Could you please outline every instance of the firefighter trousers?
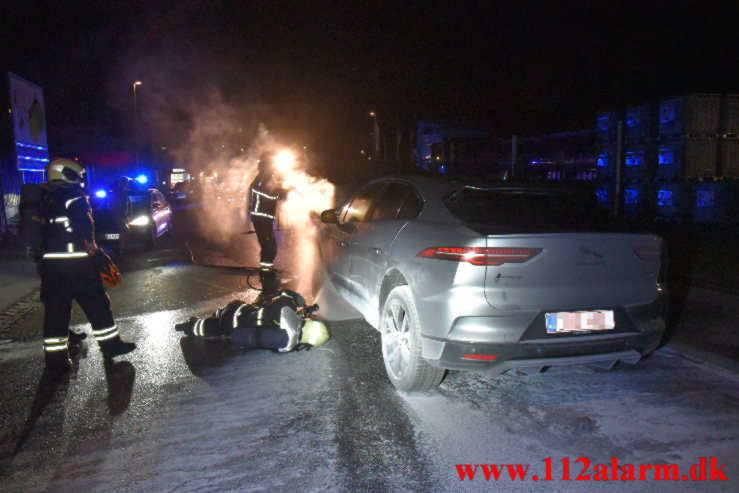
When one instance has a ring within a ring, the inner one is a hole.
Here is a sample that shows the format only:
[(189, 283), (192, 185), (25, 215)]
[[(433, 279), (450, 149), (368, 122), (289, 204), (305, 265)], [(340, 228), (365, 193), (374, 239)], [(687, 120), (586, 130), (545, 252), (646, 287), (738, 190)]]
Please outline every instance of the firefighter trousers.
[(273, 220), (269, 218), (257, 216), (253, 216), (252, 221), (260, 248), (260, 280), (264, 291), (273, 291), (277, 286), (277, 277), (274, 270), (274, 260), (277, 253), (277, 249), (275, 233), (273, 227)]
[(118, 332), (112, 314), (110, 302), (91, 258), (67, 258), (65, 259), (43, 259), (40, 266), (41, 280), (41, 300), (45, 308), (43, 329), (44, 335), (44, 347), (47, 354), (66, 350), (69, 333), (69, 326), (72, 310), (72, 302), (76, 301), (84, 312), (93, 329), (93, 335), (102, 346), (108, 341), (112, 342), (118, 340)]

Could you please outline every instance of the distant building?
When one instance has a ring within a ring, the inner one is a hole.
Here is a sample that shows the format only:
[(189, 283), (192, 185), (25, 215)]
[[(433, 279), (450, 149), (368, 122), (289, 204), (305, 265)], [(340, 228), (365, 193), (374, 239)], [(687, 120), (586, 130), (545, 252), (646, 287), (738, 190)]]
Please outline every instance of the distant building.
[(494, 155), (492, 142), (488, 132), (479, 128), (442, 124), (426, 121), (418, 121), (416, 140), (417, 145), (416, 162), (417, 166), (432, 173), (447, 174), (484, 174), (491, 171)]
[[(508, 161), (509, 168), (514, 176), (525, 178), (534, 178), (554, 180), (582, 181), (596, 180), (598, 137), (596, 129), (585, 129), (583, 130), (561, 132), (535, 136), (515, 138), (509, 140), (501, 141), (498, 148), (507, 150), (507, 156), (499, 156), (500, 162)], [(511, 165), (514, 160), (515, 164)]]

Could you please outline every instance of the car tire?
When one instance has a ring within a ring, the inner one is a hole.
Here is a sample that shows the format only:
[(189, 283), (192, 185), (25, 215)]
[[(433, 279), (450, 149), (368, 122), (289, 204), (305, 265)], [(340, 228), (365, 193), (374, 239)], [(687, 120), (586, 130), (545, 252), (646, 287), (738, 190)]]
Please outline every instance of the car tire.
[(408, 286), (399, 286), (392, 290), (384, 304), (380, 322), (382, 353), (387, 375), (395, 387), (402, 391), (410, 392), (431, 390), (437, 387), (443, 378), (445, 370), (430, 365), (422, 357), (421, 331), (417, 309)]

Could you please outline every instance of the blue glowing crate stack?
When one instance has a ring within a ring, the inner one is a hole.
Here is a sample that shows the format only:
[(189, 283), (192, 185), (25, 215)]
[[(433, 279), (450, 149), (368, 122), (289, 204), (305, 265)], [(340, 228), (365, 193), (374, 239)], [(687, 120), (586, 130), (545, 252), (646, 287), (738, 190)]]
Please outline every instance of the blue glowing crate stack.
[(599, 147), (597, 151), (598, 198), (601, 205), (610, 209), (614, 209), (618, 161), (618, 123), (623, 122), (621, 147), (623, 163), (622, 172), (623, 194), (623, 214), (632, 219), (640, 218), (645, 219), (654, 211), (651, 187), (656, 164), (655, 141), (657, 126), (657, 104), (647, 102), (628, 106), (623, 109), (610, 110), (598, 112), (597, 125), (599, 140)]
[(623, 119), (622, 110), (603, 110), (598, 113), (596, 121), (596, 127), (598, 138), (598, 145), (596, 161), (596, 170), (597, 178), (595, 191), (598, 203), (603, 209), (613, 211), (615, 206), (615, 171), (617, 163), (617, 149), (618, 123)]
[(657, 183), (655, 186), (656, 201), (655, 208), (655, 220), (662, 222), (685, 222), (691, 217), (692, 203), (692, 189), (689, 183), (673, 182), (671, 183)]
[(656, 165), (655, 142), (658, 119), (658, 107), (653, 103), (642, 103), (628, 106), (625, 110), (624, 117), (624, 180), (625, 184), (649, 183), (653, 180)]
[(659, 99), (659, 113), (658, 134), (661, 140), (672, 140), (682, 138), (715, 138), (719, 131), (719, 116), (721, 111), (722, 97), (717, 94), (691, 94)]
[[(598, 199), (603, 207), (614, 208), (618, 163), (621, 158), (623, 200), (621, 210), (627, 218), (651, 219), (662, 222), (675, 222), (722, 223), (739, 221), (739, 95), (686, 94), (599, 112), (596, 123), (599, 137), (597, 153)], [(618, 155), (618, 123), (623, 122), (621, 146), (622, 155)]]
[(697, 181), (691, 184), (693, 200), (693, 221), (701, 223), (736, 223), (739, 203), (737, 181), (722, 180), (722, 181), (715, 180), (713, 181)]
[(615, 183), (612, 181), (601, 181), (597, 183), (595, 190), (597, 201), (600, 207), (613, 212), (614, 207), (615, 189)]
[(613, 180), (615, 177), (615, 168), (617, 156), (617, 151), (615, 146), (600, 146), (596, 160), (597, 179), (601, 181)]
[(654, 184), (649, 182), (633, 182), (629, 183), (625, 183), (623, 189), (623, 212), (626, 217), (631, 220), (650, 221), (654, 219), (655, 196), (654, 188)]
[(712, 223), (724, 220), (727, 201), (723, 200), (725, 187), (717, 185), (719, 177), (719, 154), (724, 100), (717, 94), (691, 94), (661, 99), (659, 103), (659, 119), (657, 135), (657, 219), (661, 221), (691, 221), (703, 223)]
[(661, 99), (659, 103), (659, 114), (657, 156), (657, 180), (663, 182), (696, 179), (712, 179), (717, 177), (718, 142), (720, 130), (721, 96), (713, 94), (694, 94)]
[(597, 117), (596, 126), (600, 143), (605, 146), (615, 146), (617, 141), (618, 124), (623, 118), (623, 112), (620, 110), (603, 110), (598, 112)]
[(624, 183), (640, 183), (651, 182), (654, 176), (656, 165), (656, 156), (655, 147), (653, 142), (642, 142), (638, 143), (627, 143), (624, 147)]
[(719, 139), (713, 138), (688, 138), (686, 139), (672, 140), (658, 143), (656, 151), (657, 157), (657, 168), (656, 179), (660, 182), (667, 182), (698, 178), (707, 178), (711, 179), (717, 177), (716, 168)]
[(597, 176), (598, 180), (603, 181), (612, 180), (615, 176), (615, 170), (617, 155), (617, 140), (618, 124), (623, 118), (621, 110), (603, 110), (598, 113), (597, 117), (596, 126), (598, 138), (598, 153), (596, 163)]

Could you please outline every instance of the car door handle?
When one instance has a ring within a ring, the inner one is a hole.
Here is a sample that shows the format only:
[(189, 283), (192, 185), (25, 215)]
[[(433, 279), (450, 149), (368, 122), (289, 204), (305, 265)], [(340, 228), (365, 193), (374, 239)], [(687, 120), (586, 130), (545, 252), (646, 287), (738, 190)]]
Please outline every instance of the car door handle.
[(384, 251), (379, 248), (373, 247), (368, 248), (369, 253), (384, 255)]

